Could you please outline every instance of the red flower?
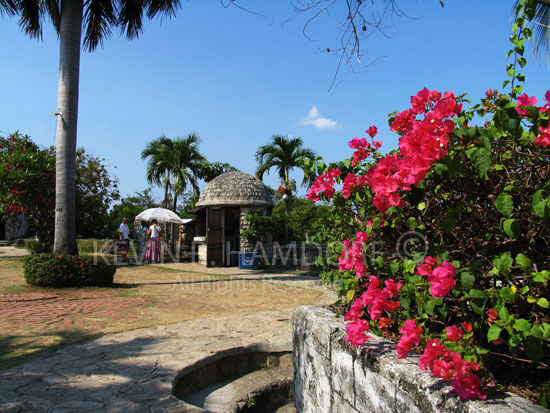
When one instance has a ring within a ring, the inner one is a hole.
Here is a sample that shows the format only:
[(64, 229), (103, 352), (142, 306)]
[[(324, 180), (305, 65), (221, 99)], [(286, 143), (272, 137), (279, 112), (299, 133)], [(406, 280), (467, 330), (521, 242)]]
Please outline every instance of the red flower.
[(385, 329), (390, 325), (392, 324), (392, 319), (382, 317), (378, 319), (378, 325), (380, 329)]
[(497, 312), (493, 309), (491, 309), (487, 311), (486, 314), (488, 316), (487, 320), (489, 324), (491, 324), (495, 321), (497, 320), (498, 316)]
[(467, 333), (473, 332), (472, 331), (472, 324), (468, 322), (463, 322), (462, 325), (461, 324), (463, 330)]

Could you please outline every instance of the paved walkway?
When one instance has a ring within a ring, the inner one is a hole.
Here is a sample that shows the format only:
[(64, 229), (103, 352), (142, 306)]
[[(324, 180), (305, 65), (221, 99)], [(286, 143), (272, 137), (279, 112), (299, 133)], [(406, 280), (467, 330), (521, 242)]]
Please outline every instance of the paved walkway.
[(23, 256), (28, 254), (29, 252), (27, 249), (23, 248), (17, 248), (13, 246), (0, 246), (0, 259), (7, 258), (11, 258)]
[[(104, 412), (184, 412), (189, 411), (185, 404), (171, 395), (172, 381), (179, 371), (201, 359), (222, 350), (259, 343), (268, 343), (290, 347), (292, 338), (290, 320), (293, 308), (283, 310), (233, 314), (212, 318), (191, 320), (179, 323), (135, 330), (106, 336), (86, 343), (70, 346), (51, 354), (0, 372), (0, 411), (17, 412), (53, 412), (58, 413), (99, 411)], [(285, 274), (268, 274), (231, 268), (221, 268), (207, 269), (189, 264), (166, 264), (173, 268), (230, 275), (240, 278), (276, 282), (324, 291), (320, 304), (328, 304), (335, 300), (335, 294), (319, 284), (318, 279)], [(19, 297), (29, 299), (34, 297)]]

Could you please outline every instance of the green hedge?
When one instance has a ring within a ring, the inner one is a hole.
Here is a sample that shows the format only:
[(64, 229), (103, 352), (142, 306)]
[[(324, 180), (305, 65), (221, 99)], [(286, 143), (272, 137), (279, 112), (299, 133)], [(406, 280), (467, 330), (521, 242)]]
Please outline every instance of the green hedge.
[(69, 255), (65, 256), (49, 254), (34, 254), (26, 256), (23, 263), (25, 281), (30, 285), (46, 287), (95, 286), (103, 286), (112, 284), (116, 268), (113, 264), (109, 264), (98, 258), (95, 263), (93, 257), (89, 257), (73, 256)]

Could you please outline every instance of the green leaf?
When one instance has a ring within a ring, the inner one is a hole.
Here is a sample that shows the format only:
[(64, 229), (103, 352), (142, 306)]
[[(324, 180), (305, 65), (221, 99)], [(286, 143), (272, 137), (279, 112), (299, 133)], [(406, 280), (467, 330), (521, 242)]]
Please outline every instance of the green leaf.
[(529, 334), (524, 340), (524, 350), (528, 358), (536, 363), (537, 363), (542, 359), (543, 353), (543, 347), (541, 339), (535, 337)]
[(532, 296), (528, 296), (527, 298), (527, 302), (531, 304), (535, 303), (536, 301), (537, 303), (537, 299), (536, 298)]
[(535, 214), (540, 217), (544, 219), (548, 218), (549, 213), (548, 202), (548, 196), (545, 189), (541, 189), (535, 192), (533, 196), (532, 203), (532, 208)]
[(455, 217), (451, 214), (449, 214), (440, 221), (440, 226), (443, 232), (444, 233), (448, 235), (451, 234), (452, 230), (455, 228), (457, 223)]
[(520, 253), (516, 256), (515, 260), (516, 264), (524, 271), (525, 271), (529, 270), (531, 265), (531, 261), (528, 257), (521, 253)]
[(490, 342), (498, 339), (500, 335), (502, 328), (495, 324), (493, 324), (489, 329), (487, 335), (487, 340)]
[(548, 270), (544, 270), (534, 274), (533, 281), (541, 283), (545, 282), (546, 280), (550, 280), (550, 272), (546, 271)]
[(543, 332), (540, 326), (534, 325), (532, 329), (531, 330), (531, 335), (533, 335), (535, 337), (540, 339), (543, 338)]
[(513, 263), (513, 260), (509, 252), (505, 252), (507, 253), (504, 253), (500, 256), (493, 259), (493, 265), (500, 271), (507, 275)]
[(470, 305), (473, 311), (477, 314), (481, 316), (484, 314), (485, 310), (485, 299), (477, 298), (475, 298), (470, 300)]
[(440, 163), (436, 163), (434, 167), (435, 173), (439, 176), (447, 176), (449, 171), (449, 169), (447, 165)]
[(537, 301), (537, 305), (538, 305), (543, 308), (548, 309), (549, 307), (549, 303), (547, 299), (545, 298), (541, 298)]
[(498, 313), (499, 318), (504, 321), (508, 323), (509, 313), (508, 309), (504, 306), (502, 306)]
[(461, 273), (461, 283), (463, 290), (467, 291), (471, 290), (474, 284), (475, 280), (475, 276), (470, 273), (466, 271)]
[(473, 164), (477, 172), (479, 177), (482, 178), (485, 176), (491, 165), (491, 158), (490, 153), (487, 149), (483, 148), (476, 148), (471, 152), (470, 156)]
[(519, 116), (515, 108), (504, 108), (496, 113), (494, 118), (496, 126), (501, 130), (508, 133), (513, 137), (518, 138), (521, 133), (521, 125)]
[(480, 298), (484, 299), (486, 296), (484, 292), (480, 290), (476, 289), (471, 289), (469, 292), (469, 297), (472, 298)]
[(505, 219), (502, 223), (502, 227), (504, 231), (508, 237), (514, 239), (518, 237), (521, 233), (521, 227), (519, 223), (519, 222), (514, 219)]
[(355, 290), (352, 289), (352, 290), (347, 291), (346, 296), (346, 303), (350, 303), (354, 298), (355, 294)]
[(424, 309), (430, 316), (434, 316), (435, 312), (434, 314), (435, 302), (432, 299), (425, 303), (424, 308)]
[(427, 207), (426, 206), (425, 202), (421, 202), (417, 205), (417, 209), (419, 210), (423, 210)]
[(500, 193), (497, 197), (495, 201), (495, 206), (498, 211), (506, 217), (509, 218), (511, 217), (514, 207), (512, 196), (506, 193)]
[(515, 301), (515, 295), (513, 290), (509, 287), (502, 287), (500, 291), (500, 296), (504, 299), (512, 302)]
[(550, 339), (550, 323), (543, 323), (542, 322), (541, 327), (543, 333), (543, 337), (547, 339)]
[(530, 323), (527, 320), (523, 319), (517, 319), (514, 324), (513, 327), (515, 329), (522, 332), (528, 333), (530, 332), (532, 327)]

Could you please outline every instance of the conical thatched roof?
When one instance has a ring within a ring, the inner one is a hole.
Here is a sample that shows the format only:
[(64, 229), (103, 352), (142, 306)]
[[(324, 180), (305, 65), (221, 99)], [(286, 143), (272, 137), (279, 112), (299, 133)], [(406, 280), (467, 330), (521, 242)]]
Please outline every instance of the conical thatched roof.
[(207, 184), (196, 205), (199, 208), (207, 206), (248, 206), (269, 207), (273, 206), (272, 196), (270, 192), (263, 182), (248, 173), (240, 172), (227, 172), (215, 178)]

